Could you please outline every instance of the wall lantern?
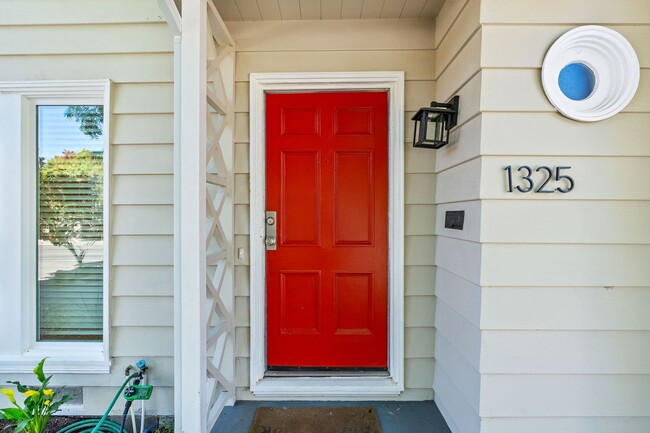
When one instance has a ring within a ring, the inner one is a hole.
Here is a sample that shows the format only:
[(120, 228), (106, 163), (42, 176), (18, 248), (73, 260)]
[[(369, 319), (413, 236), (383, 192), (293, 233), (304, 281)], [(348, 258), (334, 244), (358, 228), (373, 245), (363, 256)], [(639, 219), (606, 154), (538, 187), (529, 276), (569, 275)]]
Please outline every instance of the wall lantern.
[(450, 103), (445, 103), (431, 102), (430, 107), (423, 107), (411, 118), (415, 122), (414, 131), (413, 146), (417, 147), (437, 149), (442, 147), (449, 143), (449, 132), (452, 127), (456, 126), (459, 103), (459, 96), (454, 96)]

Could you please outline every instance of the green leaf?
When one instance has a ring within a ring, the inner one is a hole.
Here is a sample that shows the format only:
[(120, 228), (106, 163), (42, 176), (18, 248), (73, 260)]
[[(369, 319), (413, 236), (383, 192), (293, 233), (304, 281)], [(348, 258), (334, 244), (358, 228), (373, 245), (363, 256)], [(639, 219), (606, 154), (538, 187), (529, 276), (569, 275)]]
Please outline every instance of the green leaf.
[(23, 431), (29, 423), (32, 420), (28, 419), (26, 419), (17, 424), (17, 425), (14, 431), (14, 433), (18, 433)]
[(24, 419), (27, 415), (23, 410), (15, 408), (6, 408), (1, 410), (5, 413), (4, 414), (5, 418), (10, 421), (19, 421)]
[(46, 381), (46, 378), (43, 372), (43, 365), (46, 359), (47, 358), (43, 358), (35, 368), (33, 372), (36, 374), (38, 380), (42, 383)]

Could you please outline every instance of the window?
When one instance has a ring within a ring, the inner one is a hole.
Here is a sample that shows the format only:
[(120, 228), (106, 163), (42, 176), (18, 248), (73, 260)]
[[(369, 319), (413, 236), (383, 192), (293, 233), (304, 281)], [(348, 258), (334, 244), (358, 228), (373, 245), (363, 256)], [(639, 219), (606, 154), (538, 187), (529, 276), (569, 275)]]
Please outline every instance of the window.
[(37, 110), (37, 207), (38, 222), (37, 267), (37, 341), (61, 341), (78, 340), (101, 341), (103, 336), (102, 316), (103, 288), (103, 141), (103, 105), (38, 105)]
[(51, 372), (108, 372), (110, 365), (108, 353), (108, 294), (109, 270), (108, 261), (109, 171), (108, 122), (110, 86), (108, 81), (0, 83), (0, 372), (29, 371), (37, 359), (47, 355)]

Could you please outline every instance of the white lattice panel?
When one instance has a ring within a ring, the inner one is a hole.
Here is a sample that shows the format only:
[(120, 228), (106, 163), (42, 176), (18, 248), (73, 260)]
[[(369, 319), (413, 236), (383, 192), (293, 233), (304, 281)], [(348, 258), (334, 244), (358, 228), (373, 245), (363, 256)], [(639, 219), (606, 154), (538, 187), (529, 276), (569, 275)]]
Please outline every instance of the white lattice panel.
[(234, 269), (233, 265), (234, 253), (233, 151), (234, 109), (234, 48), (228, 39), (222, 37), (225, 28), (213, 5), (209, 1), (206, 5), (207, 11), (207, 66), (206, 101), (207, 105), (205, 150), (206, 172), (205, 198), (206, 202), (206, 265), (205, 310), (206, 324), (206, 370), (207, 394), (204, 398), (207, 430), (211, 429), (226, 404), (233, 402), (235, 397), (234, 370)]

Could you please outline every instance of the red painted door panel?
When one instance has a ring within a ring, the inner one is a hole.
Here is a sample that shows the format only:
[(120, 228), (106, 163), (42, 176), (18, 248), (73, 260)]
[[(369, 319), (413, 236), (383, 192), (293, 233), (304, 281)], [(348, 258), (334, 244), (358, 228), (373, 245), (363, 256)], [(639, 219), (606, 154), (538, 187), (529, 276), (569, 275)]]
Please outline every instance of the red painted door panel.
[(267, 363), (270, 367), (387, 368), (388, 342), (387, 338), (388, 320), (387, 294), (388, 286), (388, 185), (387, 118), (388, 96), (387, 92), (342, 92), (338, 93), (266, 94), (266, 210), (277, 212), (277, 251), (266, 251), (267, 279)]

